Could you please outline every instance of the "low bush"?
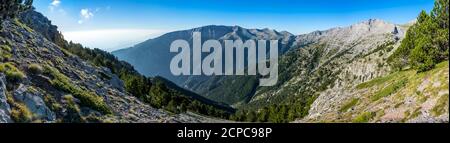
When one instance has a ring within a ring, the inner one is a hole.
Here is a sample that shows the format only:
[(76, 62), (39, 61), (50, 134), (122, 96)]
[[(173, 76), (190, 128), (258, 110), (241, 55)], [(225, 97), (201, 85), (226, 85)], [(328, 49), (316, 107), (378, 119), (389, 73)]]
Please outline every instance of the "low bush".
[(407, 84), (408, 80), (405, 78), (397, 82), (393, 83), (390, 85), (382, 89), (382, 90), (378, 92), (373, 96), (371, 98), (372, 101), (376, 101), (384, 97), (386, 97), (396, 92)]
[(13, 63), (2, 63), (4, 64), (0, 64), (0, 72), (6, 73), (5, 74), (8, 81), (14, 83), (19, 82), (25, 78), (26, 77), (25, 74), (14, 66)]
[(359, 100), (360, 99), (354, 98), (356, 99), (353, 99), (349, 102), (344, 105), (344, 107), (343, 105), (339, 111), (341, 112), (345, 112), (349, 110), (351, 108), (358, 104)]
[(32, 114), (25, 105), (20, 104), (16, 104), (19, 105), (12, 109), (11, 113), (11, 117), (15, 122), (22, 123), (27, 123), (32, 121)]
[(368, 123), (374, 116), (375, 118), (376, 113), (372, 112), (365, 112), (356, 117), (353, 121), (355, 123)]
[(93, 109), (101, 112), (105, 114), (109, 114), (112, 113), (110, 109), (108, 107), (103, 100), (103, 98), (98, 96), (94, 93), (82, 90), (82, 89), (74, 85), (70, 82), (69, 78), (62, 74), (56, 69), (49, 66), (45, 66), (45, 73), (50, 75), (53, 76), (53, 80), (51, 80), (51, 84), (56, 88), (68, 93), (72, 94), (75, 98), (79, 99), (82, 105), (85, 106), (89, 107)]
[(12, 96), (7, 96), (7, 101), (11, 106), (12, 110), (11, 111), (11, 116), (12, 120), (16, 122), (17, 123), (28, 123), (32, 121), (33, 115), (26, 106), (22, 103), (16, 102), (13, 98)]
[(43, 70), (43, 68), (38, 64), (31, 64), (28, 66), (28, 70), (30, 73), (38, 75), (38, 74), (42, 74)]

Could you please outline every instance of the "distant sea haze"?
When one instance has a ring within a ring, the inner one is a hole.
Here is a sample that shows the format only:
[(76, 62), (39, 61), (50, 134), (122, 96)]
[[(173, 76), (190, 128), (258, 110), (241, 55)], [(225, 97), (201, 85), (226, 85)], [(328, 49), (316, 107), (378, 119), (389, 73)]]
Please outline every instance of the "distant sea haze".
[(98, 48), (109, 52), (117, 50), (124, 48), (133, 46), (148, 39), (151, 39), (159, 36), (165, 33), (167, 30), (149, 29), (104, 29), (102, 30), (97, 30), (75, 31), (71, 31), (63, 32), (64, 37), (68, 40), (76, 43), (80, 43), (89, 48)]

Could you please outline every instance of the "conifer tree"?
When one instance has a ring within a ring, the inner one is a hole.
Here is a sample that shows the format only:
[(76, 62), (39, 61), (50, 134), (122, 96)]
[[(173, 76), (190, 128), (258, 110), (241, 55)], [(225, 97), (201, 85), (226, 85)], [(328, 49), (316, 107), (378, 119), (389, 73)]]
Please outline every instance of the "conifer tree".
[(403, 40), (401, 45), (394, 53), (389, 59), (389, 63), (396, 69), (401, 69), (405, 67), (411, 67), (415, 69), (420, 72), (423, 72), (432, 69), (438, 63), (443, 61), (448, 60), (449, 52), (449, 16), (449, 0), (436, 0), (434, 8), (428, 15), (427, 12), (423, 11), (420, 13), (415, 24), (410, 27), (406, 34), (406, 36)]

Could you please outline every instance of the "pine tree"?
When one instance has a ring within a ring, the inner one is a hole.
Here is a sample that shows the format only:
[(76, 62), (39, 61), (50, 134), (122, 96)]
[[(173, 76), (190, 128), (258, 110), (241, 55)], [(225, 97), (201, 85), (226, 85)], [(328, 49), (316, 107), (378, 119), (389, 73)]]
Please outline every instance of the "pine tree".
[(426, 71), (432, 69), (438, 63), (443, 61), (448, 60), (449, 52), (449, 22), (448, 24), (449, 16), (449, 5), (449, 0), (437, 0), (433, 9), (429, 15), (423, 10), (419, 15), (416, 22), (407, 32), (406, 36), (401, 45), (388, 60), (392, 67), (400, 70), (406, 67), (412, 67), (420, 72)]
[(436, 32), (436, 37), (435, 35), (434, 41), (440, 49), (438, 50), (442, 51), (439, 54), (438, 60), (448, 60), (449, 48), (449, 0), (437, 0), (431, 14), (436, 23), (438, 28)]

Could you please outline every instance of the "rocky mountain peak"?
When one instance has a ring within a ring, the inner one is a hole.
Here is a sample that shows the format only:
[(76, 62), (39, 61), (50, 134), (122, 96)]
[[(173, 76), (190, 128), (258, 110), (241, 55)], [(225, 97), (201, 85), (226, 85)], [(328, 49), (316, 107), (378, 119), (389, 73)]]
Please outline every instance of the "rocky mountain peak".
[(361, 22), (364, 23), (365, 23), (369, 25), (381, 24), (385, 24), (388, 23), (383, 20), (379, 19), (370, 19), (366, 21)]
[(394, 30), (397, 26), (394, 24), (377, 19), (369, 19), (369, 20), (358, 23), (350, 26), (348, 30), (350, 30), (354, 32), (355, 33), (359, 34), (361, 33), (372, 34), (389, 33), (394, 31)]

